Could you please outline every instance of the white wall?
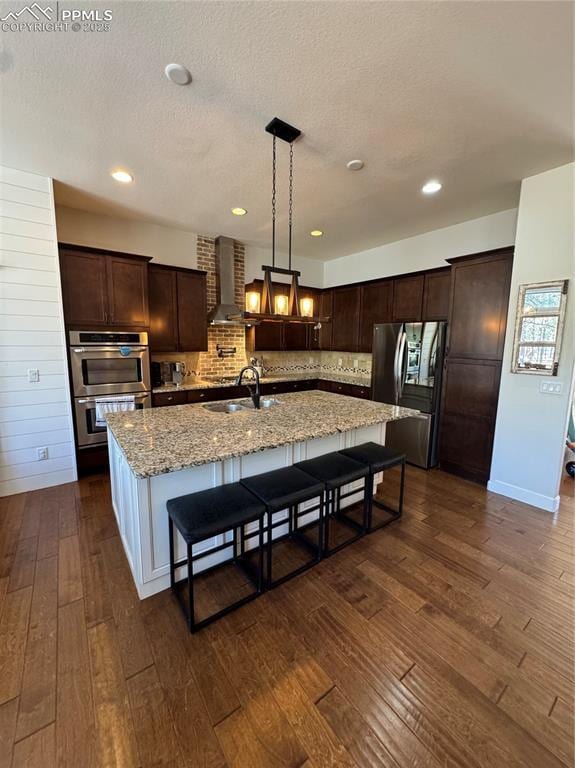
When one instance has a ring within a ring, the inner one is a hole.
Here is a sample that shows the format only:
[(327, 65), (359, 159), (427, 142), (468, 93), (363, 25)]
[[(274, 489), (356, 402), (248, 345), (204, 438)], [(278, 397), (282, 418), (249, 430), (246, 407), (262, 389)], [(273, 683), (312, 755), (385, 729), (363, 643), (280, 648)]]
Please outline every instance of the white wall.
[[(574, 187), (575, 164), (570, 164), (526, 179), (522, 182), (506, 338), (489, 489), (551, 511), (558, 509), (565, 437), (575, 356)], [(560, 396), (540, 394), (539, 387), (544, 377), (510, 372), (518, 290), (520, 284), (570, 278), (565, 329), (558, 374), (553, 380), (562, 382), (563, 390)]]
[(59, 241), (61, 242), (120, 251), (152, 257), (155, 262), (196, 269), (197, 259), (196, 254), (197, 234), (190, 232), (138, 220), (120, 219), (62, 206), (56, 206), (56, 215)]
[[(52, 183), (49, 178), (0, 166), (0, 496), (8, 495), (76, 480), (73, 431), (68, 380)], [(40, 369), (39, 383), (28, 383), (27, 372), (30, 368)], [(37, 461), (37, 447), (48, 447), (48, 460)]]
[(476, 253), (505, 246), (514, 245), (517, 209), (512, 209), (440, 229), (430, 231), (423, 234), (326, 262), (324, 272), (324, 287), (331, 287), (351, 282), (355, 282), (445, 266), (447, 258)]
[[(315, 287), (319, 288), (323, 287), (324, 273), (324, 262), (303, 257), (294, 257), (292, 263), (293, 268), (301, 271), (300, 284), (310, 287)], [(255, 279), (263, 279), (262, 265), (271, 264), (271, 248), (267, 249), (254, 246), (246, 245), (245, 250), (245, 276), (246, 282), (250, 282)], [(278, 266), (287, 267), (287, 257), (283, 254), (278, 258), (276, 254), (276, 262)], [(281, 281), (281, 276), (277, 279)]]

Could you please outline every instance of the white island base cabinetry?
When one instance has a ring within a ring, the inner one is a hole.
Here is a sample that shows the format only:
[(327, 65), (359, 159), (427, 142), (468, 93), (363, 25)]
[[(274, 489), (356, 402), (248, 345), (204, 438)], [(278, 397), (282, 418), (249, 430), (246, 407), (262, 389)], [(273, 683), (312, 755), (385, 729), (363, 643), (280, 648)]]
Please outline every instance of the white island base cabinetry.
[[(147, 477), (137, 477), (133, 472), (113, 433), (109, 429), (109, 451), (113, 505), (125, 550), (140, 598), (146, 598), (169, 587), (169, 559), (167, 499), (238, 481), (249, 476), (292, 465), (297, 462), (370, 441), (385, 444), (385, 423), (379, 423), (301, 442), (293, 443), (257, 452)], [(194, 568), (198, 571), (229, 559), (232, 553), (230, 533), (230, 547), (196, 562)], [(361, 500), (363, 491), (363, 480), (344, 487), (343, 492), (358, 488), (358, 492), (341, 501), (343, 507)], [(224, 543), (224, 538), (219, 536), (194, 547), (193, 553), (205, 552)], [(177, 541), (177, 559), (185, 559), (185, 547), (178, 534)], [(274, 538), (287, 533), (287, 525), (274, 528)], [(302, 524), (310, 522), (318, 516), (317, 511), (301, 518)], [(319, 500), (312, 500), (301, 505), (300, 510), (316, 506)], [(274, 519), (279, 520), (287, 512), (278, 512)]]

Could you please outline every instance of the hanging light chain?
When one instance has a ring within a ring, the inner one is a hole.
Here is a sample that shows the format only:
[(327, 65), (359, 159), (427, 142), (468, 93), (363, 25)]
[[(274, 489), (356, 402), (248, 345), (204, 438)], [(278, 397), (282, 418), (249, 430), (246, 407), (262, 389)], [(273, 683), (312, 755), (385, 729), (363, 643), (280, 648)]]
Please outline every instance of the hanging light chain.
[(272, 264), (275, 268), (275, 239), (276, 219), (276, 135), (273, 136), (272, 155)]
[(289, 268), (291, 271), (292, 265), (292, 233), (293, 211), (293, 143), (290, 143), (289, 173), (289, 246), (288, 250), (289, 256)]

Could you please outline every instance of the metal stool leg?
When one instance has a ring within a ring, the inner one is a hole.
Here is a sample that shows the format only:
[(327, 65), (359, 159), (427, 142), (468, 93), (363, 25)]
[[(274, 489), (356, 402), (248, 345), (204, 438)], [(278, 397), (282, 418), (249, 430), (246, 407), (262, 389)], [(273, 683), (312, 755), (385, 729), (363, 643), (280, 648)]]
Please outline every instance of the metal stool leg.
[(169, 545), (170, 567), (170, 587), (172, 591), (175, 591), (175, 564), (174, 541), (174, 536), (173, 523), (171, 519), (169, 521)]
[(401, 467), (400, 492), (399, 502), (398, 517), (401, 517), (403, 512), (404, 488), (405, 471), (406, 463), (407, 462), (403, 461)]
[[(258, 528), (259, 537), (258, 538), (259, 547), (258, 558), (258, 586), (257, 588), (259, 594), (264, 590), (264, 572), (263, 574), (264, 566), (264, 515), (259, 519)], [(268, 550), (272, 549), (268, 540)]]
[[(374, 531), (384, 527), (402, 517), (403, 509), (405, 473), (406, 463), (404, 460), (401, 464), (401, 471), (399, 497), (399, 504), (397, 510), (373, 498), (373, 487), (370, 499), (370, 515), (369, 526), (367, 530), (368, 533), (373, 533)], [(390, 515), (389, 519), (384, 520), (376, 525), (373, 524), (373, 506), (386, 512)]]
[(267, 570), (266, 579), (268, 587), (272, 584), (273, 579), (272, 572), (272, 531), (273, 533), (272, 524), (272, 514), (268, 509), (267, 515), (267, 519), (268, 523), (267, 528)]
[(193, 575), (192, 544), (187, 544), (188, 572), (188, 609), (189, 613), (188, 620), (190, 632), (194, 633), (195, 629), (194, 596)]

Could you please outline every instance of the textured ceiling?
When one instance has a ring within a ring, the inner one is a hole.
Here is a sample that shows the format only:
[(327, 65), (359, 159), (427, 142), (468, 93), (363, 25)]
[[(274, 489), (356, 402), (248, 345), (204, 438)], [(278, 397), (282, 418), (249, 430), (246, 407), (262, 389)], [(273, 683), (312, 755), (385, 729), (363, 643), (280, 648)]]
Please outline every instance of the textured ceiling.
[[(270, 238), (269, 202), (271, 139), (263, 127), (274, 114), (302, 128), (303, 136), (295, 147), (295, 252), (310, 258), (328, 259), (517, 205), (520, 179), (572, 160), (573, 124), (573, 3), (567, 2), (304, 2), (101, 2), (93, 6), (114, 9), (110, 32), (5, 33), (0, 54), (2, 111), (1, 162), (55, 177), (57, 201), (68, 206), (121, 216), (146, 219), (202, 233), (223, 234), (265, 246)], [(172, 60), (186, 64), (195, 78), (191, 86), (178, 87), (165, 80), (163, 67)], [(280, 234), (285, 243), (286, 152), (280, 153)], [(132, 186), (117, 185), (108, 174), (115, 165), (130, 169), (137, 180)], [(419, 192), (423, 182), (433, 176), (444, 181), (444, 191), (430, 199)], [(355, 157), (365, 160), (365, 170), (352, 174), (344, 164)], [(228, 212), (232, 206), (244, 206), (250, 213), (240, 220)], [(313, 239), (307, 234), (312, 227), (325, 230), (324, 238)], [(20, 4), (1, 2), (0, 16)]]

